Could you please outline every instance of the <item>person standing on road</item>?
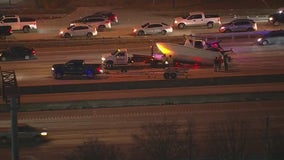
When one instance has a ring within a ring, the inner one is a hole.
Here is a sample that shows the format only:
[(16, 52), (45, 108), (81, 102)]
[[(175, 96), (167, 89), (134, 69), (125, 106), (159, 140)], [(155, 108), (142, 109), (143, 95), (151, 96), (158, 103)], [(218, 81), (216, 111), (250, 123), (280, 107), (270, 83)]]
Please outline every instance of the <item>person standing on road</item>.
[(170, 67), (174, 66), (174, 61), (172, 55), (169, 55), (168, 60), (169, 66), (172, 66)]
[(224, 54), (224, 64), (225, 72), (229, 71), (228, 70), (228, 66), (229, 67), (228, 65), (229, 57), (227, 54)]
[(219, 68), (219, 62), (218, 57), (215, 57), (214, 62), (214, 72), (217, 72)]
[(220, 55), (218, 58), (218, 70), (220, 71), (221, 70), (221, 66), (223, 62), (223, 56)]

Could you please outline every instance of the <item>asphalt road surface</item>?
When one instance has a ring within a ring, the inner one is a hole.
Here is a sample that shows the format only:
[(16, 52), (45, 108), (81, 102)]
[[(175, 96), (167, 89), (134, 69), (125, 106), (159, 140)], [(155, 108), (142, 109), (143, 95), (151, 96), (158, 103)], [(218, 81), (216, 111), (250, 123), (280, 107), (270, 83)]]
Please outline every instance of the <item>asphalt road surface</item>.
[[(150, 123), (156, 122), (173, 121), (183, 126), (189, 121), (194, 123), (194, 131), (201, 147), (206, 146), (206, 139), (210, 131), (210, 126), (214, 123), (220, 124), (230, 119), (240, 119), (251, 125), (250, 132), (254, 133), (254, 139), (248, 142), (261, 149), (263, 145), (261, 142), (256, 143), (252, 141), (261, 135), (260, 131), (265, 127), (265, 119), (269, 116), (271, 123), (271, 130), (283, 131), (284, 127), (283, 125), (284, 119), (283, 115), (284, 109), (283, 110), (284, 100), (276, 101), (264, 101), (242, 102), (221, 103), (180, 105), (146, 106), (137, 107), (88, 109), (76, 110), (54, 111), (19, 113), (20, 122), (30, 124), (34, 126), (47, 128), (51, 141), (40, 146), (28, 147), (20, 147), (20, 158), (32, 158), (40, 160), (47, 160), (51, 159), (58, 160), (62, 160), (74, 147), (91, 138), (97, 138), (108, 143), (117, 144), (124, 149), (130, 147), (133, 141), (131, 137), (132, 134), (139, 134), (139, 130), (141, 126)], [(0, 153), (1, 157), (10, 157), (10, 153), (9, 148), (1, 148)], [(1, 121), (7, 124), (7, 119)], [(6, 117), (2, 113), (0, 117)]]

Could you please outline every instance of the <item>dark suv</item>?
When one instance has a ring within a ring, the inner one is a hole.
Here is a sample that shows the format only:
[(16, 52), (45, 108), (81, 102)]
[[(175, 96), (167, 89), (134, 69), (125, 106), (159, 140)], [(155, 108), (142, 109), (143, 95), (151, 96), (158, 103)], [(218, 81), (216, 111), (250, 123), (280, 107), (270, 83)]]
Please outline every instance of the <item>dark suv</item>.
[(109, 20), (113, 23), (118, 23), (118, 16), (112, 12), (110, 11), (99, 11), (101, 12), (97, 12), (92, 15), (92, 16), (101, 17), (105, 18)]
[(228, 23), (223, 24), (219, 27), (219, 31), (220, 33), (237, 32), (255, 31), (257, 30), (257, 23), (250, 19), (238, 19), (234, 20)]

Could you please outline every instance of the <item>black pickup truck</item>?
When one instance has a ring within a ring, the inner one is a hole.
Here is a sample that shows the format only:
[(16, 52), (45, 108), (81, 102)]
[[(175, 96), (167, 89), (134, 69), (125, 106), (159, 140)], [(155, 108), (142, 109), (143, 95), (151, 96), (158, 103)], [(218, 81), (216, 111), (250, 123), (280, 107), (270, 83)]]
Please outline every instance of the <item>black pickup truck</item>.
[(103, 71), (101, 67), (101, 64), (85, 64), (84, 60), (71, 60), (63, 64), (54, 64), (52, 67), (52, 73), (54, 78), (57, 79), (61, 79), (66, 75), (75, 75), (86, 76), (89, 78), (93, 78), (96, 74), (100, 74), (104, 72)]
[(12, 30), (11, 26), (0, 26), (0, 37), (1, 39), (5, 39), (7, 35), (8, 36), (11, 35), (13, 33)]

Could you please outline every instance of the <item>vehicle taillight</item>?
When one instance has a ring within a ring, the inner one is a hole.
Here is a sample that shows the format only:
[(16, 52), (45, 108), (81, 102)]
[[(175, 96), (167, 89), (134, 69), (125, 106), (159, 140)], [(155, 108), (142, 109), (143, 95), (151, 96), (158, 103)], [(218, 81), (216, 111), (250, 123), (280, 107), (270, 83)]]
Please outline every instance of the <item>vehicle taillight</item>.
[(106, 23), (111, 23), (111, 21), (110, 20), (106, 20)]
[(36, 55), (36, 51), (34, 50), (32, 50), (32, 54), (35, 55)]
[(103, 73), (103, 69), (99, 67), (97, 69), (98, 74), (99, 73)]
[(10, 28), (9, 33), (12, 34), (13, 33), (12, 28)]

